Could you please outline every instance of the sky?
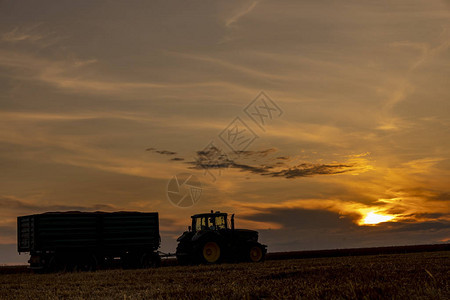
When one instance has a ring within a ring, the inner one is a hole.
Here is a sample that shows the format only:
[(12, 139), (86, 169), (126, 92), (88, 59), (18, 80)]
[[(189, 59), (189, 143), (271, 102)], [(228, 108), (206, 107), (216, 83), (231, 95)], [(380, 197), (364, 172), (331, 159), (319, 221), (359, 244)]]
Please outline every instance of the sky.
[[(190, 225), (190, 215), (212, 210), (236, 214), (236, 227), (259, 230), (261, 242), (268, 245), (269, 252), (438, 243), (450, 242), (450, 83), (450, 2), (433, 0), (365, 1), (260, 1), (0, 1), (0, 264), (24, 263), (28, 256), (16, 254), (16, 216), (55, 211), (132, 211), (159, 212), (163, 252), (175, 252), (176, 238)], [(173, 192), (175, 177), (181, 190)]]

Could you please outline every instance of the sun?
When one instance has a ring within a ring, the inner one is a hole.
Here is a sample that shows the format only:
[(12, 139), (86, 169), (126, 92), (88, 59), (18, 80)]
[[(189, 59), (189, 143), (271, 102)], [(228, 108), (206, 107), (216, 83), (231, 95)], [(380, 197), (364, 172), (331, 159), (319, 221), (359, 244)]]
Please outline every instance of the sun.
[(372, 211), (372, 212), (367, 213), (363, 220), (361, 221), (362, 225), (373, 225), (389, 221), (395, 218), (395, 216), (391, 215), (386, 215), (378, 213), (376, 213)]

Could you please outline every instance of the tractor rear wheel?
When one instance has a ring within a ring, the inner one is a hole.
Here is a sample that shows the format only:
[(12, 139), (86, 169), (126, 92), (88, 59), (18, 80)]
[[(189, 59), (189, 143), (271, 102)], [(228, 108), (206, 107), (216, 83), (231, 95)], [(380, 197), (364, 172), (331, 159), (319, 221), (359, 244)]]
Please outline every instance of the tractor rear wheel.
[(221, 256), (221, 249), (220, 244), (214, 241), (209, 241), (204, 243), (200, 250), (201, 250), (200, 256), (201, 256), (203, 262), (210, 264), (212, 264), (220, 262)]
[(250, 245), (248, 252), (248, 257), (251, 262), (260, 262), (264, 260), (265, 255), (263, 247), (259, 244), (252, 244), (254, 245)]

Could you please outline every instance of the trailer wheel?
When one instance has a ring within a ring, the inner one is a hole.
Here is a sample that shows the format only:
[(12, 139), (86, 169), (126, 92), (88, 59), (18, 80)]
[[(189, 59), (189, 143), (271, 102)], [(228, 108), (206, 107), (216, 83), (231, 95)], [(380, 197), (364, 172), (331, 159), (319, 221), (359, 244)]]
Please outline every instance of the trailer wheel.
[(123, 269), (137, 269), (141, 267), (142, 265), (142, 258), (141, 254), (137, 253), (126, 253), (125, 255), (121, 257), (122, 265)]
[(79, 257), (76, 259), (76, 263), (74, 265), (74, 271), (79, 271), (84, 272), (91, 271), (95, 271), (97, 266), (97, 261), (94, 255), (87, 255), (85, 256)]
[(146, 268), (157, 268), (161, 266), (161, 259), (158, 253), (144, 253), (141, 259), (141, 267), (145, 269)]
[(57, 255), (51, 255), (53, 256), (49, 257), (49, 260), (47, 268), (47, 272), (51, 273), (58, 272), (60, 269), (57, 257), (55, 256)]

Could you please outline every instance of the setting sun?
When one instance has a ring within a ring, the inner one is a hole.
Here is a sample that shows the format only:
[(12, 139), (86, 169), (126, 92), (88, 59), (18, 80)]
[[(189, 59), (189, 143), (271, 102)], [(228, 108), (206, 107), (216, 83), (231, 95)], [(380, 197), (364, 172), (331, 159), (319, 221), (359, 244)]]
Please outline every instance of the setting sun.
[(395, 218), (395, 216), (389, 215), (385, 215), (373, 212), (369, 212), (362, 221), (362, 225), (373, 225), (389, 221)]

